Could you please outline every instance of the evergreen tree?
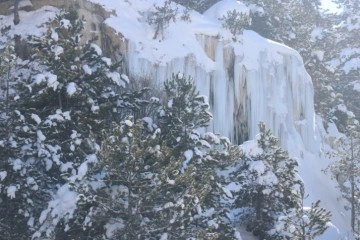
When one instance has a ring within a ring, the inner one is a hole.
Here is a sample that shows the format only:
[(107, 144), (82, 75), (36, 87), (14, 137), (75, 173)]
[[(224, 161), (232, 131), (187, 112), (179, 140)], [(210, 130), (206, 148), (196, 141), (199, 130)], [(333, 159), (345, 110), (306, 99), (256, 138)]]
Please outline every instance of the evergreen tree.
[[(164, 83), (167, 100), (167, 104), (159, 109), (159, 114), (158, 125), (161, 129), (161, 137), (164, 142), (172, 148), (172, 155), (177, 156), (185, 155), (182, 165), (182, 171), (187, 170), (188, 166), (194, 166), (196, 170), (195, 180), (200, 184), (196, 186), (200, 189), (210, 183), (211, 192), (210, 190), (202, 204), (202, 209), (215, 209), (214, 217), (220, 218), (216, 221), (223, 225), (224, 231), (228, 233), (222, 236), (230, 236), (225, 223), (229, 220), (221, 222), (227, 218), (228, 210), (224, 208), (221, 203), (223, 198), (228, 198), (228, 192), (225, 187), (226, 180), (218, 175), (214, 170), (223, 168), (234, 162), (234, 160), (239, 158), (240, 154), (238, 147), (232, 146), (227, 138), (217, 136), (212, 133), (206, 133), (205, 130), (212, 118), (206, 96), (201, 95), (197, 92), (192, 79), (179, 73), (174, 75)], [(205, 215), (203, 222), (210, 221)]]
[(330, 211), (328, 211), (320, 206), (320, 200), (317, 201), (311, 204), (311, 207), (304, 206), (305, 193), (304, 186), (300, 185), (299, 200), (295, 208), (288, 210), (284, 215), (279, 217), (274, 232), (276, 232), (274, 235), (279, 239), (299, 240), (310, 239), (308, 240), (314, 239), (324, 233), (328, 227), (328, 223), (330, 222), (331, 215)]
[[(167, 235), (169, 239), (193, 238), (198, 239), (234, 239), (233, 231), (228, 222), (221, 218), (219, 208), (210, 208), (207, 202), (212, 200), (210, 195), (214, 194), (217, 189), (213, 189), (216, 185), (214, 174), (210, 172), (210, 165), (206, 169), (200, 166), (206, 163), (198, 164), (185, 163), (193, 157), (191, 151), (184, 151), (179, 157), (174, 156), (172, 149), (161, 143), (160, 130), (141, 138), (141, 130), (145, 127), (143, 122), (134, 123), (134, 127), (129, 138), (126, 129), (133, 123), (128, 120), (127, 125), (119, 127), (124, 130), (123, 134), (115, 134), (120, 142), (124, 137), (129, 139), (129, 143), (117, 144), (123, 150), (114, 152), (114, 144), (105, 144), (106, 149), (117, 158), (106, 155), (105, 163), (111, 170), (111, 180), (105, 180), (113, 185), (118, 182), (124, 184), (113, 190), (111, 196), (119, 194), (119, 190), (124, 191), (121, 203), (111, 200), (104, 204), (110, 208), (118, 210), (111, 213), (116, 222), (124, 222), (124, 227), (118, 230), (117, 236), (121, 236), (125, 239), (158, 239)], [(119, 158), (120, 154), (126, 159)], [(113, 163), (108, 161), (118, 160)], [(220, 199), (212, 199), (217, 201)]]
[(163, 106), (159, 109), (159, 125), (162, 130), (164, 140), (169, 146), (173, 146), (175, 149), (180, 148), (180, 150), (187, 150), (189, 143), (190, 145), (191, 135), (194, 130), (207, 127), (212, 117), (211, 113), (209, 111), (209, 105), (206, 96), (201, 95), (197, 92), (193, 81), (190, 77), (188, 78), (179, 73), (180, 74), (173, 74), (172, 78), (164, 82), (167, 101), (167, 104)]
[(341, 6), (342, 10), (337, 17), (337, 21), (333, 29), (333, 33), (335, 36), (335, 46), (336, 52), (330, 64), (332, 64), (335, 69), (336, 67), (337, 80), (335, 88), (338, 92), (342, 94), (344, 102), (348, 109), (353, 112), (358, 120), (360, 119), (360, 111), (356, 104), (352, 104), (359, 99), (359, 91), (356, 90), (356, 84), (358, 84), (357, 78), (360, 65), (358, 63), (360, 53), (359, 49), (360, 47), (359, 42), (355, 40), (359, 38), (360, 20), (360, 15), (359, 13), (360, 5), (359, 1), (349, 0), (337, 0), (336, 2)]
[(208, 9), (213, 5), (220, 1), (218, 0), (171, 0), (177, 3), (184, 6), (199, 12), (202, 13), (206, 11)]
[[(22, 134), (24, 117), (17, 108), (18, 94), (14, 89), (16, 82), (21, 75), (25, 73), (23, 67), (24, 63), (14, 55), (14, 47), (8, 46), (0, 58), (0, 82), (1, 86), (0, 95), (0, 192), (0, 230), (4, 239), (28, 239), (29, 233), (29, 225), (31, 228), (33, 217), (32, 213), (35, 202), (30, 196), (37, 193), (39, 189), (33, 177), (29, 173), (29, 163), (20, 161), (27, 150), (28, 140), (27, 136)], [(38, 199), (43, 199), (40, 195)]]
[[(232, 146), (226, 138), (220, 137), (212, 133), (200, 133), (197, 129), (207, 125), (210, 118), (208, 111), (208, 106), (203, 97), (198, 95), (192, 81), (178, 74), (165, 83), (165, 90), (168, 95), (168, 104), (159, 108), (159, 118), (154, 120), (147, 117), (136, 120), (131, 116), (113, 128), (113, 131), (105, 135), (99, 156), (99, 162), (93, 172), (88, 172), (87, 177), (75, 188), (81, 197), (77, 203), (77, 208), (70, 218), (63, 217), (62, 226), (68, 226), (69, 231), (62, 231), (61, 237), (80, 238), (80, 236), (90, 236), (97, 239), (103, 237), (111, 239), (115, 238), (130, 239), (158, 239), (167, 237), (169, 239), (236, 239), (235, 231), (228, 218), (228, 209), (223, 206), (222, 200), (230, 197), (225, 187), (224, 179), (216, 174), (216, 170), (234, 161), (239, 156), (239, 150), (237, 146)], [(71, 231), (71, 229), (78, 229), (77, 233)]]
[[(34, 54), (31, 61), (16, 60), (13, 55), (2, 59), (2, 80), (5, 84), (1, 95), (5, 97), (1, 103), (1, 132), (0, 147), (2, 151), (0, 168), (1, 176), (1, 197), (3, 204), (1, 206), (2, 226), (18, 229), (12, 232), (16, 239), (29, 239), (29, 233), (38, 227), (40, 213), (53, 194), (59, 191), (59, 187), (67, 181), (68, 177), (78, 174), (85, 162), (100, 149), (100, 140), (101, 131), (110, 129), (112, 121), (120, 119), (128, 113), (137, 114), (140, 105), (147, 104), (143, 101), (135, 101), (142, 92), (132, 94), (124, 93), (124, 88), (127, 82), (127, 77), (119, 73), (118, 64), (112, 64), (110, 59), (102, 56), (100, 48), (91, 41), (81, 41), (81, 32), (83, 28), (83, 20), (79, 19), (75, 11), (60, 13), (47, 33), (39, 38), (33, 37), (31, 42)], [(45, 221), (41, 218), (40, 224)]]
[(302, 44), (310, 44), (310, 34), (316, 25), (319, 18), (319, 12), (318, 10), (321, 4), (320, 1), (314, 1), (288, 0), (284, 1), (278, 0), (261, 0), (259, 1), (247, 0), (247, 4), (255, 4), (256, 8), (252, 7), (251, 16), (253, 20), (252, 25), (253, 29), (263, 36), (279, 42), (283, 42), (288, 45), (296, 49), (300, 52), (307, 46)]
[(163, 6), (158, 6), (154, 5), (155, 11), (150, 12), (149, 15), (148, 20), (147, 20), (150, 25), (154, 25), (155, 27), (155, 31), (153, 39), (157, 39), (160, 34), (164, 39), (164, 31), (171, 21), (175, 22), (176, 20), (177, 11), (177, 7), (172, 6), (171, 1), (172, 0), (166, 0)]
[(237, 41), (237, 36), (238, 34), (242, 34), (243, 30), (251, 24), (251, 20), (249, 15), (244, 13), (236, 12), (238, 11), (234, 10), (232, 11), (228, 11), (226, 16), (223, 16), (220, 20), (224, 21), (223, 22), (223, 27), (229, 29), (231, 33), (233, 36), (233, 41)]
[(358, 133), (359, 131), (359, 125), (356, 119), (355, 123), (347, 122), (347, 131), (346, 133), (348, 137), (343, 137), (337, 140), (336, 149), (333, 149), (330, 156), (338, 160), (330, 164), (328, 168), (338, 182), (343, 198), (345, 198), (349, 204), (349, 206), (345, 206), (346, 209), (350, 210), (350, 214), (351, 218), (350, 220), (352, 229), (356, 235), (359, 235), (359, 230), (358, 230), (360, 226), (357, 220), (360, 214), (360, 205), (358, 199), (360, 195), (360, 177), (359, 179), (360, 167), (359, 157), (360, 151), (358, 145), (360, 137)]
[(259, 155), (246, 157), (240, 167), (235, 176), (237, 178), (241, 188), (237, 195), (237, 199), (236, 203), (239, 208), (247, 209), (242, 216), (246, 229), (262, 239), (272, 239), (273, 231), (277, 218), (280, 213), (295, 207), (298, 197), (294, 190), (302, 184), (297, 175), (297, 162), (288, 156), (288, 153), (278, 146), (278, 139), (272, 135), (270, 130), (266, 129), (264, 123), (260, 123), (259, 126), (260, 133), (257, 142), (260, 151)]

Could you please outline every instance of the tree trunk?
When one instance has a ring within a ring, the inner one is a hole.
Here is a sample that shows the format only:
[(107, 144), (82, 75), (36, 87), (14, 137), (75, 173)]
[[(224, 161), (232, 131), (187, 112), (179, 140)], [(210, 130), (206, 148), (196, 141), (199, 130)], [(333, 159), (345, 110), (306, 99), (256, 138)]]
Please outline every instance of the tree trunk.
[(264, 199), (262, 193), (261, 193), (263, 189), (261, 187), (258, 191), (257, 197), (255, 205), (256, 219), (258, 222), (262, 222), (263, 220), (263, 207)]
[(21, 0), (14, 0), (14, 19), (13, 21), (15, 25), (19, 24), (20, 20), (18, 9), (19, 7), (19, 1)]
[(356, 202), (355, 195), (355, 188), (354, 171), (353, 173), (355, 165), (354, 161), (354, 159), (353, 140), (351, 136), (351, 163), (350, 176), (351, 194), (351, 226), (353, 231), (355, 231), (355, 200)]
[(355, 231), (355, 200), (356, 202), (355, 197), (355, 188), (354, 183), (355, 185), (353, 178), (354, 180), (354, 176), (351, 176), (351, 226), (353, 231)]

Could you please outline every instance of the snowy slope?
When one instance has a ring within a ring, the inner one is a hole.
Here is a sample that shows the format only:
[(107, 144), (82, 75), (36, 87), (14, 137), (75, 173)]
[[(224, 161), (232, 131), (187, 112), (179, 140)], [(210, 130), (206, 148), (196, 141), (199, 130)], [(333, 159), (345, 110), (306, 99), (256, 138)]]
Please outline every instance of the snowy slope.
[[(154, 9), (154, 3), (159, 6), (163, 5), (164, 0), (133, 0), (129, 1), (109, 0), (88, 0), (100, 5), (113, 14), (105, 23), (119, 33), (119, 43), (123, 45), (124, 54), (129, 76), (151, 79), (156, 86), (176, 72), (180, 72), (193, 77), (200, 92), (208, 96), (214, 117), (211, 130), (227, 136), (235, 142), (254, 139), (257, 133), (257, 123), (263, 120), (281, 140), (282, 145), (300, 162), (300, 174), (305, 183), (309, 196), (308, 203), (317, 199), (322, 199), (322, 205), (333, 212), (332, 226), (320, 239), (344, 239), (350, 235), (350, 218), (344, 210), (336, 184), (322, 170), (330, 163), (322, 152), (326, 146), (322, 141), (327, 135), (314, 113), (312, 82), (303, 65), (301, 57), (296, 51), (288, 47), (263, 38), (254, 32), (246, 31), (234, 42), (229, 31), (222, 28), (222, 24), (218, 19), (231, 8), (245, 13), (249, 12), (246, 6), (234, 0), (225, 0), (217, 4), (203, 15), (190, 11), (191, 23), (179, 20), (183, 8), (177, 5), (179, 14), (177, 22), (171, 22), (164, 32), (164, 36), (153, 40), (155, 28), (147, 23), (148, 12)], [(44, 32), (43, 24), (47, 18), (53, 17), (57, 10), (50, 7), (46, 7), (30, 13), (21, 12), (22, 19), (29, 19), (11, 28), (10, 35), (17, 33), (28, 34)], [(12, 17), (0, 16), (0, 26), (12, 25)], [(251, 146), (251, 142), (246, 143)]]

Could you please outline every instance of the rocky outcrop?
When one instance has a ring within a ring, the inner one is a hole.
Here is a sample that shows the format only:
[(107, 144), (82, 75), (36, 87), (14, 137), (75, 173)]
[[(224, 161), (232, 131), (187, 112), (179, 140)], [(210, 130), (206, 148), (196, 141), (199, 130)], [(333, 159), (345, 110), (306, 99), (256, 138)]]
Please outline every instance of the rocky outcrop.
[[(110, 39), (112, 33), (111, 29), (104, 27), (104, 20), (108, 18), (112, 13), (105, 10), (101, 6), (92, 3), (86, 0), (26, 0), (26, 4), (21, 4), (25, 0), (21, 1), (19, 11), (33, 11), (42, 7), (47, 6), (52, 6), (61, 9), (65, 9), (73, 7), (78, 10), (79, 16), (83, 16), (85, 20), (85, 27), (86, 31), (84, 31), (86, 39), (90, 39), (96, 37), (100, 38), (96, 41), (101, 45), (108, 49), (110, 48), (109, 46), (112, 42)], [(0, 15), (9, 15), (13, 13), (13, 1), (11, 0), (0, 2)], [(21, 13), (20, 15), (20, 22), (21, 20)], [(115, 42), (113, 45), (116, 46)]]

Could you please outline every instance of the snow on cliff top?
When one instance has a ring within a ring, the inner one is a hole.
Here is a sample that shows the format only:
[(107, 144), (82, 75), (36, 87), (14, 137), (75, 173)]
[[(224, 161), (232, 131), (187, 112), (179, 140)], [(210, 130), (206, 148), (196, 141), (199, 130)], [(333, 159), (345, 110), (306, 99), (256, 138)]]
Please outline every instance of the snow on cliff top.
[(254, 54), (254, 51), (263, 52), (267, 51), (275, 63), (281, 59), (277, 57), (279, 53), (288, 54), (298, 57), (300, 63), (303, 61), (298, 52), (284, 45), (264, 38), (252, 31), (244, 31), (243, 36), (239, 36), (240, 44), (232, 42), (232, 36), (230, 32), (222, 27), (222, 23), (219, 19), (229, 11), (235, 10), (242, 13), (248, 14), (251, 10), (241, 2), (234, 0), (224, 0), (217, 3), (209, 9), (203, 14), (193, 11), (189, 11), (190, 21), (180, 20), (185, 8), (172, 2), (171, 8), (177, 8), (177, 16), (175, 22), (170, 22), (168, 27), (164, 28), (164, 35), (154, 39), (155, 27), (149, 24), (147, 20), (151, 11), (155, 11), (155, 6), (164, 6), (165, 0), (137, 0), (127, 1), (109, 0), (105, 1), (101, 0), (88, 0), (103, 7), (110, 12), (115, 12), (112, 16), (105, 20), (106, 24), (125, 37), (136, 44), (136, 50), (142, 58), (155, 61), (160, 65), (165, 65), (171, 60), (188, 56), (194, 56), (197, 60), (208, 72), (215, 68), (214, 63), (206, 54), (199, 44), (197, 39), (197, 35), (202, 35), (218, 37), (232, 45), (239, 55), (246, 55), (245, 63), (248, 69), (256, 69), (258, 66), (258, 58), (259, 54)]

